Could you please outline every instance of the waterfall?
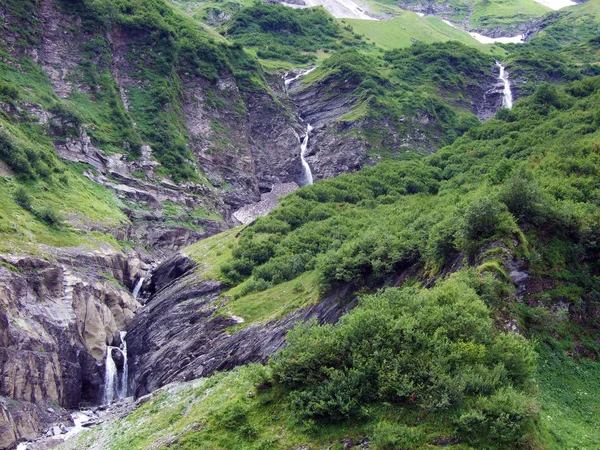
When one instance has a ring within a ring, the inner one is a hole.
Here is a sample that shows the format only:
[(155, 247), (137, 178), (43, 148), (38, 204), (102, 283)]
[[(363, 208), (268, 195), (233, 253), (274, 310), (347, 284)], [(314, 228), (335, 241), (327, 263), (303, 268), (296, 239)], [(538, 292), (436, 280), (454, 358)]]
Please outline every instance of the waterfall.
[(134, 288), (132, 292), (132, 296), (137, 299), (139, 294), (139, 292), (145, 280), (143, 277), (140, 277)]
[(504, 66), (497, 61), (496, 60), (496, 65), (498, 66), (500, 71), (499, 74), (499, 78), (503, 83), (503, 101), (502, 106), (508, 109), (512, 109), (513, 101), (510, 83), (508, 74), (507, 74)]
[(103, 404), (109, 404), (113, 401), (115, 394), (116, 385), (117, 377), (117, 369), (114, 361), (112, 357), (112, 349), (115, 347), (107, 346), (107, 350), (105, 366), (105, 370), (104, 383), (105, 381), (103, 400)]
[(286, 93), (288, 89), (290, 85), (290, 84), (302, 77), (312, 72), (317, 67), (313, 67), (309, 69), (301, 72), (295, 76), (289, 79), (285, 78), (288, 74), (287, 72), (284, 76), (284, 82)]
[(118, 398), (127, 398), (128, 388), (128, 367), (127, 350), (127, 346), (125, 338), (127, 333), (124, 331), (120, 331), (120, 335), (122, 344), (122, 349), (121, 349), (123, 356), (123, 366), (121, 375), (120, 386), (118, 394)]
[(307, 129), (306, 134), (301, 145), (301, 160), (303, 168), (305, 185), (313, 184), (313, 177), (312, 172), (308, 163), (305, 158), (308, 146), (309, 134), (313, 127), (309, 124), (307, 124)]
[[(105, 366), (105, 374), (104, 381), (105, 383), (103, 397), (103, 404), (109, 405), (115, 398), (119, 400), (127, 397), (128, 389), (128, 370), (127, 347), (125, 338), (127, 333), (124, 331), (119, 331), (123, 348), (107, 346), (107, 350)], [(113, 349), (115, 349), (122, 353), (123, 361), (122, 369), (118, 370), (112, 355)]]

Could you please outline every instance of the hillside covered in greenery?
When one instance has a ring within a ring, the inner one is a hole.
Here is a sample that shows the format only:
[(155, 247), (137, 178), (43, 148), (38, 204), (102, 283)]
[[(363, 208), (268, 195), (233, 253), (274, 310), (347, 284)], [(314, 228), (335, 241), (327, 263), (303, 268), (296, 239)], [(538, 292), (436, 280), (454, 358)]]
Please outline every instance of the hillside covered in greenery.
[[(534, 1), (498, 1), (400, 2), (416, 10), (426, 3), (443, 11), (437, 14), (474, 29), (518, 31), (531, 24), (534, 35), (527, 43), (483, 46), (456, 29), (449, 31), (440, 19), (404, 12), (386, 22), (335, 19), (323, 7), (294, 9), (283, 5), (250, 1), (83, 0), (4, 1), (0, 7), (0, 322), (8, 331), (0, 337), (18, 361), (56, 361), (56, 371), (8, 366), (8, 351), (0, 354), (5, 374), (0, 389), (2, 414), (24, 399), (7, 391), (9, 377), (45, 386), (75, 366), (70, 383), (84, 406), (104, 390), (108, 355), (125, 348), (121, 332), (149, 311), (168, 317), (155, 302), (158, 294), (189, 310), (177, 317), (185, 339), (199, 345), (177, 358), (167, 354), (176, 330), (164, 325), (164, 339), (150, 349), (166, 352), (155, 368), (167, 372), (223, 340), (243, 336), (230, 347), (219, 347), (217, 372), (207, 377), (203, 370), (149, 384), (145, 396), (128, 416), (103, 422), (59, 446), (64, 449), (434, 449), (531, 449), (600, 448), (600, 91), (600, 2), (595, 0), (555, 13)], [(266, 215), (241, 226), (232, 216), (239, 207), (253, 203), (277, 184), (298, 182), (301, 143), (308, 123), (312, 120), (308, 162), (328, 168), (327, 151), (341, 158), (340, 169), (286, 196)], [(506, 65), (517, 101), (510, 111), (487, 100), (504, 94), (496, 62)], [(345, 311), (333, 320), (306, 320), (302, 313), (321, 306)], [(86, 336), (97, 333), (99, 358), (84, 360)], [(247, 343), (267, 346), (264, 353), (250, 351), (241, 363), (232, 356)], [(310, 67), (314, 69), (289, 86), (283, 81)], [(84, 371), (95, 369), (85, 386), (90, 396), (82, 398)], [(358, 164), (349, 161), (357, 146), (365, 154)], [(159, 327), (136, 324), (146, 333)]]
[[(600, 78), (591, 78), (559, 88), (544, 84), (533, 95), (429, 157), (417, 161), (390, 162), (303, 188), (285, 199), (279, 208), (244, 229), (231, 244), (232, 256), (220, 261), (222, 279), (236, 287), (224, 296), (227, 308), (243, 316), (252, 297), (251, 311), (277, 294), (278, 287), (288, 284), (288, 295), (299, 295), (313, 283), (322, 293), (349, 282), (361, 295), (358, 307), (336, 325), (299, 325), (288, 337), (288, 346), (265, 367), (254, 366), (189, 385), (172, 387), (120, 424), (110, 424), (73, 445), (80, 445), (117, 432), (124, 435), (110, 443), (118, 448), (142, 448), (158, 436), (149, 433), (148, 427), (175, 440), (177, 448), (283, 448), (309, 443), (316, 448), (348, 438), (357, 443), (366, 437), (375, 448), (424, 448), (444, 442), (452, 448), (539, 448), (592, 447), (600, 442), (593, 418), (600, 406), (591, 393), (597, 386), (597, 314), (600, 288), (598, 183)], [(575, 409), (566, 414), (561, 401)], [(314, 273), (307, 285), (305, 273)]]

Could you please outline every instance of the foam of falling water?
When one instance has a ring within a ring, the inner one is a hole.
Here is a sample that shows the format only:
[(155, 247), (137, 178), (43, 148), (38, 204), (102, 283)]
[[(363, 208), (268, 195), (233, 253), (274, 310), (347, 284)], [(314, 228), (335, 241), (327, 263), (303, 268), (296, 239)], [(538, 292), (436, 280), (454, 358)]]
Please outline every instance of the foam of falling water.
[(306, 134), (301, 145), (301, 160), (303, 168), (305, 185), (313, 184), (313, 177), (312, 172), (308, 163), (305, 158), (308, 146), (309, 134), (313, 127), (309, 124), (307, 124), (307, 129)]
[(116, 392), (117, 370), (115, 363), (112, 357), (112, 349), (115, 347), (107, 346), (107, 350), (105, 366), (105, 375), (104, 379), (105, 383), (103, 399), (103, 404), (109, 404), (113, 401)]
[(132, 296), (137, 299), (139, 294), (139, 292), (145, 280), (143, 277), (140, 277), (134, 288), (132, 292)]
[(77, 411), (71, 414), (71, 419), (72, 417), (74, 423), (74, 427), (70, 428), (68, 432), (62, 436), (63, 440), (65, 441), (69, 439), (78, 434), (85, 429), (83, 425), (91, 419), (86, 413)]
[(502, 106), (508, 109), (512, 109), (513, 105), (513, 101), (511, 88), (508, 74), (507, 74), (504, 66), (498, 62), (495, 63), (499, 68), (500, 72), (499, 73), (499, 78), (503, 83), (503, 104)]
[(294, 77), (287, 79), (284, 80), (284, 83), (286, 91), (287, 92), (289, 85), (300, 78), (312, 72), (317, 67), (313, 67), (309, 69), (301, 72), (299, 74)]
[(127, 347), (125, 338), (127, 333), (124, 331), (120, 331), (120, 335), (122, 344), (122, 349), (121, 349), (123, 356), (123, 367), (121, 375), (120, 386), (118, 394), (119, 398), (127, 398), (128, 370)]

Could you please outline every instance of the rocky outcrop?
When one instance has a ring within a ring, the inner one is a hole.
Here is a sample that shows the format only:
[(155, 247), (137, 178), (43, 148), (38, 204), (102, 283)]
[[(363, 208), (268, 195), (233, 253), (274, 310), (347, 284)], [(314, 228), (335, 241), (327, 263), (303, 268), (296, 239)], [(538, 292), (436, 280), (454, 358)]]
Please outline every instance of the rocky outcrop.
[(55, 403), (47, 401), (41, 401), (34, 404), (29, 402), (15, 400), (11, 398), (0, 396), (0, 448), (10, 448), (17, 442), (24, 440), (30, 440), (36, 438), (44, 428), (60, 425), (71, 422), (71, 417), (65, 409), (56, 405)]
[(349, 285), (327, 295), (316, 305), (296, 311), (281, 319), (265, 324), (251, 325), (237, 332), (230, 332), (228, 328), (239, 323), (240, 319), (216, 313), (222, 302), (220, 295), (223, 287), (217, 281), (204, 279), (194, 269), (196, 264), (181, 255), (176, 255), (157, 269), (153, 286), (156, 290), (147, 304), (136, 316), (127, 337), (129, 357), (130, 382), (129, 389), (138, 398), (170, 382), (193, 379), (250, 362), (263, 362), (284, 345), (286, 332), (297, 322), (315, 318), (321, 322), (334, 322), (354, 304), (343, 301), (351, 291)]
[[(299, 115), (306, 124), (310, 124), (313, 128), (309, 139), (306, 159), (311, 168), (314, 179), (323, 179), (360, 169), (367, 161), (367, 142), (356, 137), (361, 134), (361, 128), (365, 125), (364, 121), (346, 122), (336, 122), (343, 116), (351, 112), (356, 103), (354, 93), (357, 87), (355, 82), (344, 82), (333, 90), (328, 87), (325, 83), (319, 82), (306, 86), (302, 83), (302, 79), (298, 78), (288, 85), (287, 90), (293, 100)], [(359, 132), (354, 135), (348, 132), (355, 128)]]
[(478, 88), (474, 96), (477, 100), (475, 103), (475, 113), (480, 120), (485, 121), (495, 116), (496, 112), (503, 106), (503, 92), (504, 86), (501, 80), (499, 80), (499, 66), (494, 66), (490, 79), (482, 86), (490, 86), (486, 89)]
[[(104, 362), (107, 345), (118, 345), (120, 341), (119, 331), (127, 328), (140, 305), (129, 292), (139, 275), (146, 273), (150, 266), (133, 254), (124, 254), (105, 247), (93, 252), (79, 248), (51, 253), (51, 260), (34, 257), (3, 256), (0, 268), (0, 396), (11, 400), (2, 402), (2, 436), (12, 436), (9, 441), (33, 437), (47, 425), (61, 419), (54, 414), (43, 413), (51, 404), (58, 413), (63, 408), (76, 408), (82, 403), (97, 403), (103, 386)], [(10, 445), (4, 442), (0, 448)]]
[(253, 221), (257, 218), (265, 215), (276, 207), (279, 203), (279, 198), (297, 190), (299, 188), (298, 184), (291, 182), (292, 183), (275, 184), (270, 192), (261, 194), (261, 201), (247, 205), (238, 210), (232, 215), (233, 219), (242, 224), (247, 224)]
[[(298, 78), (288, 85), (288, 91), (302, 120), (313, 127), (309, 141), (306, 159), (312, 170), (314, 179), (323, 179), (358, 170), (364, 166), (377, 163), (380, 158), (369, 154), (373, 146), (366, 134), (376, 135), (377, 146), (379, 150), (386, 149), (393, 154), (399, 155), (407, 150), (417, 150), (427, 153), (434, 153), (440, 146), (441, 132), (438, 128), (437, 119), (424, 111), (418, 111), (411, 117), (401, 117), (398, 123), (393, 123), (388, 117), (375, 123), (367, 117), (349, 120), (348, 116), (357, 105), (356, 94), (357, 84), (348, 80), (333, 84), (320, 80), (309, 84)], [(502, 105), (503, 87), (502, 82), (498, 80), (498, 67), (492, 66), (488, 73), (475, 79), (467, 78), (468, 83), (460, 100), (448, 101), (454, 106), (471, 110), (482, 122), (494, 116)]]

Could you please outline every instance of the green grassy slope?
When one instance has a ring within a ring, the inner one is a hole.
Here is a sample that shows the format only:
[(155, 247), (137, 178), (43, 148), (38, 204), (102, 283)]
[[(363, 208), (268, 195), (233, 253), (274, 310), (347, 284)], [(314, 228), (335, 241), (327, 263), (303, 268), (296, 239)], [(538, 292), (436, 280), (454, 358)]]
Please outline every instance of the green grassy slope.
[(502, 50), (493, 46), (481, 44), (467, 33), (453, 27), (434, 17), (421, 17), (412, 12), (403, 11), (399, 16), (389, 20), (381, 21), (371, 21), (355, 19), (343, 19), (343, 22), (350, 24), (355, 32), (363, 35), (379, 47), (386, 50), (409, 47), (415, 40), (426, 43), (443, 42), (454, 40), (488, 53), (496, 51), (501, 53)]

